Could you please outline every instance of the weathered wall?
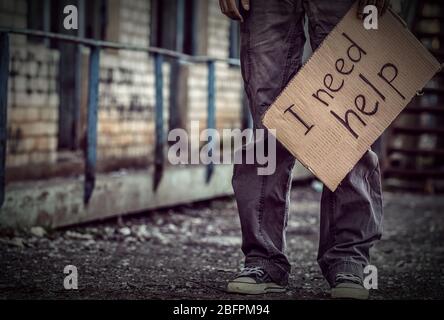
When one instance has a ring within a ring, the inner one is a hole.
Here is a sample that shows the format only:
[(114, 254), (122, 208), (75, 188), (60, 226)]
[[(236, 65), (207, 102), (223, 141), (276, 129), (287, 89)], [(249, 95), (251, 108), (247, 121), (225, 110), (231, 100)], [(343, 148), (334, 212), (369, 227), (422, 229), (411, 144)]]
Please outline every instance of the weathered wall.
[[(7, 182), (5, 203), (0, 210), (0, 226), (21, 227), (40, 225), (54, 227), (109, 217), (115, 215), (210, 198), (232, 193), (231, 182), (232, 166), (216, 166), (211, 183), (205, 184), (205, 166), (171, 167), (166, 169), (161, 183), (157, 191), (153, 191), (153, 169), (148, 164), (153, 161), (155, 86), (153, 58), (145, 53), (120, 50), (102, 50), (100, 60), (100, 71), (98, 127), (98, 167), (110, 160), (116, 162), (113, 170), (124, 168), (131, 170), (134, 163), (142, 163), (143, 169), (114, 173), (104, 173), (98, 175), (96, 188), (88, 205), (82, 204), (83, 180), (75, 177), (83, 173), (82, 141), (85, 131), (89, 48), (82, 48), (81, 92), (79, 133), (80, 147), (76, 150), (58, 150), (59, 110), (66, 110), (60, 103), (58, 88), (60, 74), (58, 66), (61, 53), (41, 41), (31, 42), (24, 36), (11, 35), (11, 61), (8, 103), (8, 127)], [(108, 17), (109, 41), (150, 46), (150, 0), (108, 0), (113, 5)], [(243, 89), (239, 68), (216, 63), (216, 128), (239, 128), (241, 123), (241, 105)], [(190, 120), (199, 120), (201, 130), (205, 129), (207, 117), (207, 64), (182, 63), (181, 83), (184, 87), (178, 108), (186, 114), (182, 125), (189, 129)], [(225, 58), (229, 57), (229, 20), (220, 13), (218, 2), (202, 0), (205, 5), (199, 17), (200, 25), (199, 54)], [(0, 0), (0, 26), (23, 28), (27, 27), (26, 0)], [(170, 77), (177, 77), (166, 58), (163, 66), (164, 76), (164, 104), (165, 128), (168, 128), (170, 93)], [(296, 171), (297, 177), (307, 177), (308, 172), (298, 165)]]
[[(10, 71), (8, 97), (8, 146), (7, 167), (24, 166), (40, 163), (52, 164), (56, 161), (58, 105), (58, 97), (56, 89), (58, 57), (58, 52), (47, 48), (41, 44), (28, 43), (25, 36), (11, 36)], [(26, 28), (27, 9), (25, 0), (10, 1), (2, 0), (0, 4), (0, 26), (20, 28)]]
[[(21, 167), (27, 168), (34, 164), (57, 166), (59, 162), (72, 158), (81, 157), (81, 152), (72, 152), (71, 156), (67, 156), (68, 151), (59, 152), (57, 139), (59, 108), (60, 99), (57, 92), (59, 51), (47, 47), (43, 42), (31, 43), (25, 37), (13, 35), (11, 46), (11, 64), (8, 102), (8, 148), (7, 167), (17, 169)], [(154, 106), (155, 102), (153, 58), (146, 53), (121, 50), (104, 50), (101, 54), (100, 71), (98, 141), (98, 162), (113, 159), (144, 159), (147, 163), (153, 160), (154, 128)], [(150, 46), (151, 0), (112, 0), (113, 5), (108, 13), (108, 40), (131, 44)], [(241, 75), (238, 68), (218, 63), (216, 67), (216, 122), (218, 128), (234, 128), (240, 125), (242, 89)], [(187, 110), (187, 120), (201, 120), (201, 129), (205, 128), (207, 102), (207, 68), (205, 64), (187, 64), (188, 71), (185, 79), (186, 95), (182, 107)], [(204, 50), (201, 54), (227, 58), (229, 53), (229, 20), (222, 15), (217, 2), (211, 1), (205, 5), (207, 12), (201, 12), (206, 30), (202, 34), (206, 36)], [(0, 5), (0, 26), (27, 27), (26, 0), (1, 0)], [(79, 140), (82, 141), (86, 128), (87, 75), (89, 50), (82, 47), (82, 91), (81, 95)], [(164, 64), (164, 105), (165, 125), (168, 121), (170, 70), (170, 62), (166, 60)]]
[[(152, 158), (152, 153), (154, 141), (154, 106), (155, 102), (154, 93), (154, 73), (153, 60), (147, 53), (121, 50), (117, 51), (108, 50), (101, 54), (101, 72), (99, 92), (99, 124), (98, 131), (99, 159), (107, 158), (138, 157)], [(145, 46), (149, 46), (150, 32), (150, 2), (142, 0), (134, 0), (130, 1), (120, 1), (119, 20), (118, 41), (124, 43)], [(168, 111), (168, 103), (169, 67), (168, 63), (164, 63), (164, 93), (165, 111)]]

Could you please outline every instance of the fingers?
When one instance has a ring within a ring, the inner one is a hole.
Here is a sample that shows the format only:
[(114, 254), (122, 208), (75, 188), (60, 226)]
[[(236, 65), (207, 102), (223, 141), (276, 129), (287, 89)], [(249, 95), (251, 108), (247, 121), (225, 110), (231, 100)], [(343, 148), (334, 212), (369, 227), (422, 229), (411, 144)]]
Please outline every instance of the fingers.
[(390, 0), (385, 0), (384, 3), (382, 10), (381, 15), (385, 14), (390, 6)]
[(376, 2), (376, 6), (378, 10), (378, 15), (380, 16), (384, 13), (384, 9), (385, 3), (388, 1), (383, 0), (377, 0)]
[(227, 16), (232, 19), (237, 20), (243, 21), (242, 17), (239, 12), (235, 3), (235, 0), (219, 0), (219, 4), (221, 9), (221, 12)]
[(390, 4), (390, 0), (359, 0), (358, 8), (358, 12), (357, 15), (359, 19), (363, 19), (364, 17), (364, 8), (368, 5), (373, 5), (377, 7), (379, 16), (383, 15), (387, 10)]
[(358, 7), (357, 17), (360, 19), (363, 19), (364, 16), (363, 11), (365, 6), (367, 5), (368, 1), (369, 0), (359, 0)]
[(250, 7), (249, 4), (250, 1), (248, 0), (241, 0), (241, 3), (244, 10), (248, 11)]
[(219, 3), (221, 11), (224, 14), (226, 14), (227, 8), (225, 1), (226, 0), (219, 0)]
[[(379, 13), (379, 11), (378, 2), (381, 1), (381, 0), (368, 0), (366, 5), (372, 5), (377, 7)], [(383, 1), (385, 0), (382, 0)]]
[(236, 5), (236, 0), (226, 0), (225, 2), (227, 9), (227, 11), (223, 13), (232, 19), (237, 20), (241, 20), (239, 21), (243, 22), (243, 19), (239, 12), (239, 11)]

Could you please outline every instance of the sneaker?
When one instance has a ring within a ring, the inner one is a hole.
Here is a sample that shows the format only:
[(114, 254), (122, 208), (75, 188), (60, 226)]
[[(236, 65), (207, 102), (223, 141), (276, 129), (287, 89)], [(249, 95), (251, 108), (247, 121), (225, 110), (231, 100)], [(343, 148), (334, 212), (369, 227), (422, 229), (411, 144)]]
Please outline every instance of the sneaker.
[(248, 294), (254, 295), (254, 294), (277, 293), (286, 291), (286, 288), (275, 283), (268, 274), (267, 272), (260, 267), (244, 267), (241, 271), (237, 277), (229, 282), (227, 288), (227, 292), (231, 293)]
[(355, 275), (347, 273), (338, 273), (335, 278), (335, 286), (331, 290), (331, 297), (338, 299), (357, 299), (364, 300), (368, 299), (369, 295), (369, 290), (365, 289), (362, 283), (361, 278)]

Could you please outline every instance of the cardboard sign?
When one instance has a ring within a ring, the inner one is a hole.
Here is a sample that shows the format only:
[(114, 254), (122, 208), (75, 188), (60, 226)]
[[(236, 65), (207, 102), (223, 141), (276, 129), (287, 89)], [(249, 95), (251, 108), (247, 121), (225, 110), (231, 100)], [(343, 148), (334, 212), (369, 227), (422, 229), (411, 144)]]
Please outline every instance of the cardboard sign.
[(307, 62), (293, 78), (264, 115), (263, 124), (270, 129), (276, 129), (276, 137), (296, 158), (319, 178), (333, 192), (347, 174), (376, 140), (417, 93), (433, 76), (440, 68), (440, 64), (409, 31), (396, 14), (390, 11), (380, 18), (378, 30), (365, 30), (362, 21), (356, 17), (357, 6), (354, 5)]

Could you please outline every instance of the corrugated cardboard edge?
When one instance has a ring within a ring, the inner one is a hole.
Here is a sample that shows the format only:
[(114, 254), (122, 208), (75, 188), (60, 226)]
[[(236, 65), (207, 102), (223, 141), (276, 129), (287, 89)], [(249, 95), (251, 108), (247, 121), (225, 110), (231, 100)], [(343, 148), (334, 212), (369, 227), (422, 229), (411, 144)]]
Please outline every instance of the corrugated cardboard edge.
[[(264, 120), (271, 106), (281, 97), (283, 93), (292, 83), (297, 75), (311, 60), (315, 55), (319, 54), (320, 49), (322, 48), (325, 42), (330, 38), (333, 31), (337, 29), (342, 22), (345, 17), (350, 11), (357, 10), (357, 4), (354, 4), (349, 10), (341, 19), (340, 21), (323, 40), (313, 54), (310, 56), (284, 88), (274, 100), (272, 104), (268, 106), (266, 110), (261, 117), (261, 123), (266, 127)], [(407, 29), (407, 30), (415, 41), (412, 41), (412, 44), (416, 45), (417, 48), (422, 49), (426, 52), (425, 58), (432, 64), (436, 64), (436, 69), (435, 74), (441, 70), (444, 66), (444, 63), (440, 64), (439, 62), (430, 52), (414, 35), (408, 28), (404, 20), (395, 12), (389, 7), (389, 13), (393, 15), (401, 26)], [(299, 162), (317, 177), (318, 177), (316, 170), (313, 169), (305, 163), (299, 157), (289, 150), (288, 150)], [(342, 182), (340, 182), (333, 186), (327, 186), (333, 193)], [(356, 164), (347, 168), (347, 172), (350, 172)], [(367, 150), (362, 153), (361, 158), (367, 151)], [(277, 141), (278, 140), (277, 136), (272, 133), (275, 137)], [(390, 126), (396, 118), (388, 125)], [(412, 99), (406, 104), (407, 105), (410, 103)], [(428, 81), (422, 86), (424, 87)]]

